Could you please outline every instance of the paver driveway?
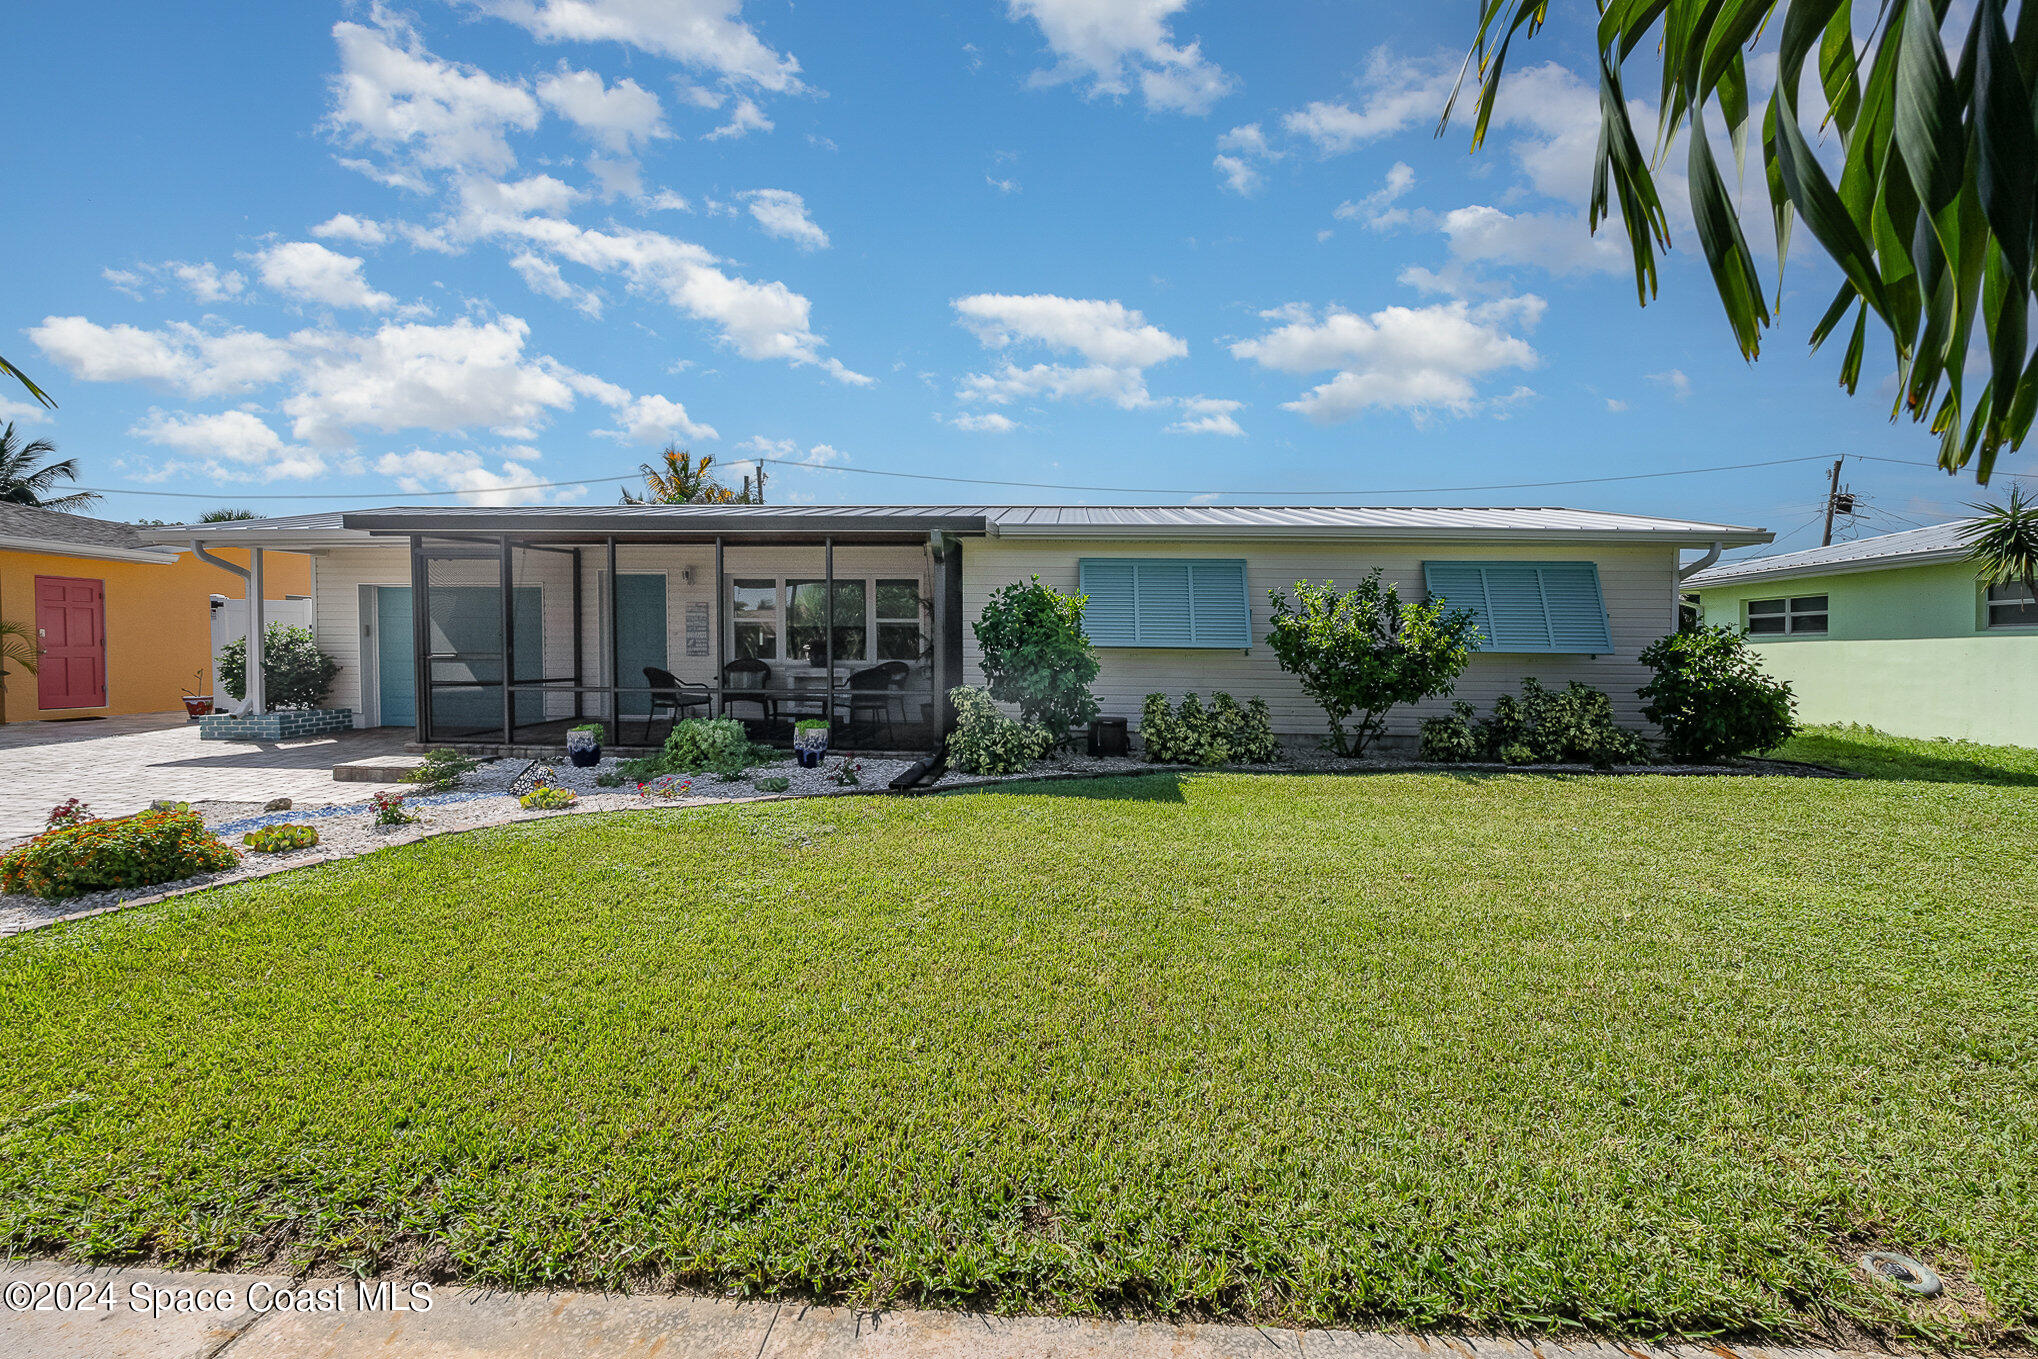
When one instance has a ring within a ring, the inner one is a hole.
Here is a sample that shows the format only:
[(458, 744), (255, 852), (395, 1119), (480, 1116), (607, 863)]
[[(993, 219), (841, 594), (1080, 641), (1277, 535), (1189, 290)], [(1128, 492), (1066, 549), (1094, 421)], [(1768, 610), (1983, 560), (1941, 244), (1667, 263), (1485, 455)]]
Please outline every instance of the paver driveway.
[(335, 781), (330, 771), (339, 762), (399, 751), (408, 731), (388, 728), (277, 743), (199, 741), (197, 725), (178, 714), (154, 714), (89, 720), (29, 722), (0, 726), (0, 841), (39, 832), (51, 807), (70, 797), (80, 798), (101, 816), (132, 814), (157, 799), (259, 802), (285, 796), (306, 805), (367, 801), (382, 785)]

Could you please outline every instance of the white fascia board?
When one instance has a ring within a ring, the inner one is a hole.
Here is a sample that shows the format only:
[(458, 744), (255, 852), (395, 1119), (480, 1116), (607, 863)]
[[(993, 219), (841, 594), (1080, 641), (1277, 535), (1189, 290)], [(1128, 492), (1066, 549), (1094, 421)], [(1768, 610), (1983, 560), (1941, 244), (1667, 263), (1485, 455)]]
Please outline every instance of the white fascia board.
[(133, 549), (77, 543), (73, 541), (4, 536), (0, 538), (0, 549), (30, 553), (162, 565), (174, 564), (181, 554), (178, 550), (166, 548), (151, 548)]

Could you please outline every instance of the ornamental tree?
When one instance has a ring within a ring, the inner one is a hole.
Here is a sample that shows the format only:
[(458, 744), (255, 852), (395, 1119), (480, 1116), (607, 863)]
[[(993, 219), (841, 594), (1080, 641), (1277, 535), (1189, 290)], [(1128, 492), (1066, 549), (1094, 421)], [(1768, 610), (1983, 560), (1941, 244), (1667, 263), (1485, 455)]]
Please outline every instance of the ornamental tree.
[(1099, 661), (1082, 625), (1087, 596), (1064, 594), (1040, 582), (1036, 574), (1029, 582), (1013, 584), (992, 593), (973, 629), (981, 651), (981, 665), (992, 699), (1018, 705), (1024, 723), (1045, 729), (1058, 745), (1067, 741), (1072, 730), (1094, 719), (1100, 708), (1089, 687), (1099, 671)]
[(1297, 582), (1293, 607), (1283, 592), (1271, 590), (1272, 628), (1267, 640), (1282, 668), (1298, 677), (1305, 692), (1324, 709), (1329, 721), (1332, 748), (1340, 755), (1357, 758), (1385, 729), (1385, 716), (1393, 707), (1449, 692), (1468, 663), (1477, 620), (1471, 609), (1448, 609), (1446, 601), (1404, 602), (1393, 583), (1383, 584), (1377, 568), (1355, 588), (1341, 593), (1330, 583)]

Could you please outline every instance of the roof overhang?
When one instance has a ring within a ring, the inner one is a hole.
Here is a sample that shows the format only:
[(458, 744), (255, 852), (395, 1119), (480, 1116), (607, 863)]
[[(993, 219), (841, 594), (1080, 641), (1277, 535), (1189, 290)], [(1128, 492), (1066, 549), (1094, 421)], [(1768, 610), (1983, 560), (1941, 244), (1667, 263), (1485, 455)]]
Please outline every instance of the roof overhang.
[(1717, 568), (1695, 575), (1683, 584), (1688, 591), (1778, 580), (1845, 575), (1965, 561), (1971, 555), (1964, 547), (1907, 553), (1835, 563), (1785, 565), (1766, 569), (1722, 570)]
[(343, 527), (379, 537), (421, 535), (435, 538), (511, 534), (554, 541), (598, 541), (611, 537), (633, 541), (701, 541), (717, 537), (786, 542), (818, 542), (824, 538), (922, 540), (931, 532), (982, 536), (987, 526), (983, 515), (866, 514), (832, 515), (810, 511), (780, 515), (749, 513), (664, 515), (621, 507), (606, 513), (559, 513), (533, 508), (512, 508), (496, 513), (437, 514), (431, 511), (368, 511), (343, 515)]
[(1476, 527), (1270, 525), (1262, 526), (1201, 526), (993, 524), (989, 537), (1004, 538), (1125, 541), (1256, 540), (1506, 543), (1562, 543), (1691, 547), (1760, 545), (1774, 540), (1769, 530), (1732, 526), (1645, 530), (1548, 529)]
[(0, 536), (0, 550), (116, 561), (163, 565), (174, 564), (181, 555), (181, 551), (157, 547), (128, 548), (31, 537)]

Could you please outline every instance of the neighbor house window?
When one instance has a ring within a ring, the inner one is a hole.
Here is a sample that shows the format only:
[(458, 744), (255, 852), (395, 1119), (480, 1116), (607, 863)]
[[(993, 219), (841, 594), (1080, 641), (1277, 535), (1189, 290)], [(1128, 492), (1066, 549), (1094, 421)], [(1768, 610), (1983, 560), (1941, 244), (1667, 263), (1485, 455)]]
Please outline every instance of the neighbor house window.
[(1989, 627), (2038, 627), (2038, 602), (2034, 602), (2032, 594), (2022, 582), (1989, 586), (1987, 599)]
[(1245, 648), (1251, 645), (1251, 624), (1244, 559), (1173, 559), (1095, 558), (1079, 561), (1079, 591), (1088, 598), (1083, 625), (1092, 644), (1102, 647), (1190, 648)]
[(736, 658), (774, 660), (778, 658), (779, 599), (777, 579), (738, 579), (731, 581), (731, 609), (733, 620), (733, 649)]
[(1774, 635), (1825, 634), (1828, 630), (1828, 597), (1823, 595), (1749, 601), (1748, 606), (1747, 632), (1751, 635)]
[(1614, 650), (1595, 563), (1586, 562), (1424, 562), (1426, 593), (1453, 609), (1471, 609), (1478, 625), (1477, 649), (1488, 652), (1606, 654)]

